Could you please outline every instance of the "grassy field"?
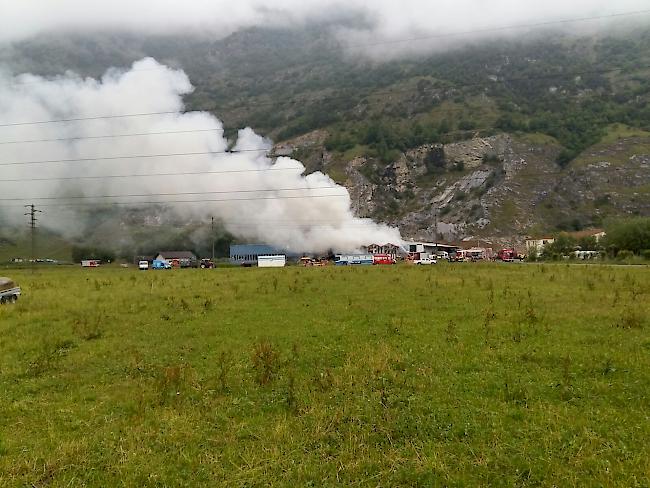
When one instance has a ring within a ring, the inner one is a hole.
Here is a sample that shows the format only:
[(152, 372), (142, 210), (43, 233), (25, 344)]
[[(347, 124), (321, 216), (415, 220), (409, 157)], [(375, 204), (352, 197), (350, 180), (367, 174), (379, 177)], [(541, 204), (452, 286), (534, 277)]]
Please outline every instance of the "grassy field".
[(131, 269), (49, 269), (8, 273), (22, 284), (25, 296), (15, 305), (0, 306), (0, 482), (2, 486), (556, 486), (648, 486), (650, 482), (650, 275), (648, 268), (551, 265), (458, 265), (432, 267), (186, 270), (137, 272)]

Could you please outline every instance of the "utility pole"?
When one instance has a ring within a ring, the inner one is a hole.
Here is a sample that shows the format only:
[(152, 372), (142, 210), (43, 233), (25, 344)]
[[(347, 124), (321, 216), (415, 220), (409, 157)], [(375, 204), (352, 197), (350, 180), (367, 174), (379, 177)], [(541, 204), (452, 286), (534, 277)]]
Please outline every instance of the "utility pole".
[(35, 265), (36, 259), (35, 254), (35, 250), (36, 228), (37, 220), (36, 213), (42, 213), (42, 211), (37, 209), (34, 204), (29, 205), (25, 205), (28, 211), (24, 214), (29, 217), (29, 223), (31, 235), (31, 264), (32, 272), (34, 272)]
[(437, 201), (434, 207), (434, 242), (437, 247), (438, 241), (438, 208)]
[(212, 248), (212, 261), (214, 264), (215, 256), (215, 242), (214, 223), (214, 218), (212, 215), (211, 220), (211, 228)]

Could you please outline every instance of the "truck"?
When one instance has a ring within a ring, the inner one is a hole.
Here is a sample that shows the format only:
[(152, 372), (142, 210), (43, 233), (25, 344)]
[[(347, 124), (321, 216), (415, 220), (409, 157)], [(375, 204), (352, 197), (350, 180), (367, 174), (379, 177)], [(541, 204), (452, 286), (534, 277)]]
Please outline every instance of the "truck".
[(427, 252), (410, 252), (407, 258), (407, 261), (412, 263), (416, 265), (426, 265), (437, 264), (436, 256)]
[(356, 254), (352, 255), (335, 255), (335, 265), (339, 266), (358, 265), (373, 265), (374, 261), (373, 256), (369, 254)]
[(138, 264), (138, 269), (141, 270), (148, 270), (149, 268), (149, 262), (146, 260), (140, 260)]
[(0, 277), (0, 304), (9, 303), (17, 301), (21, 293), (21, 289), (12, 279), (4, 277)]
[(497, 256), (497, 260), (499, 260), (505, 262), (513, 262), (516, 258), (517, 260), (518, 256), (515, 250), (511, 248), (507, 248), (509, 249), (502, 249), (498, 252)]
[(436, 259), (435, 259), (429, 255), (424, 253), (420, 253), (420, 256), (412, 262), (416, 265), (428, 265), (437, 264), (437, 263)]
[(82, 260), (81, 262), (81, 266), (85, 268), (96, 268), (100, 266), (101, 262), (100, 260)]
[(377, 254), (373, 255), (373, 264), (376, 265), (391, 265), (396, 264), (396, 261), (393, 256), (392, 256), (388, 254)]

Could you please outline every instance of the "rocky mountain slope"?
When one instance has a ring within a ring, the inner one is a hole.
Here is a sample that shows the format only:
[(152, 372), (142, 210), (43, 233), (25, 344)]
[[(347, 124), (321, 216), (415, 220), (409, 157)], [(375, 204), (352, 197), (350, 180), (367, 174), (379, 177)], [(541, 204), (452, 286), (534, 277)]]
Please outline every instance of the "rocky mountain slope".
[(584, 152), (570, 164), (562, 169), (556, 161), (562, 147), (550, 137), (505, 133), (446, 144), (426, 144), (404, 152), (387, 165), (367, 156), (358, 156), (347, 160), (329, 152), (322, 145), (328, 134), (319, 131), (282, 144), (277, 150), (312, 155), (307, 161), (311, 169), (318, 169), (331, 174), (349, 188), (357, 215), (376, 218), (399, 226), (403, 234), (414, 238), (456, 240), (473, 236), (520, 244), (525, 235), (556, 230), (577, 230), (585, 227), (601, 225), (604, 219), (613, 216), (650, 215), (650, 133), (612, 125), (609, 137)]

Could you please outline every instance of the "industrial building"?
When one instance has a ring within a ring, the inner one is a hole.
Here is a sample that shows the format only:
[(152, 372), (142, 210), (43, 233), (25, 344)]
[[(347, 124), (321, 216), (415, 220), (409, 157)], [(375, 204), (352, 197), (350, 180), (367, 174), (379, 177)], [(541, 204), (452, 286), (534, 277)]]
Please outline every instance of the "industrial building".
[(258, 266), (258, 257), (270, 256), (287, 255), (287, 253), (268, 245), (260, 244), (239, 244), (239, 245), (230, 245), (230, 260), (231, 264), (243, 266)]

